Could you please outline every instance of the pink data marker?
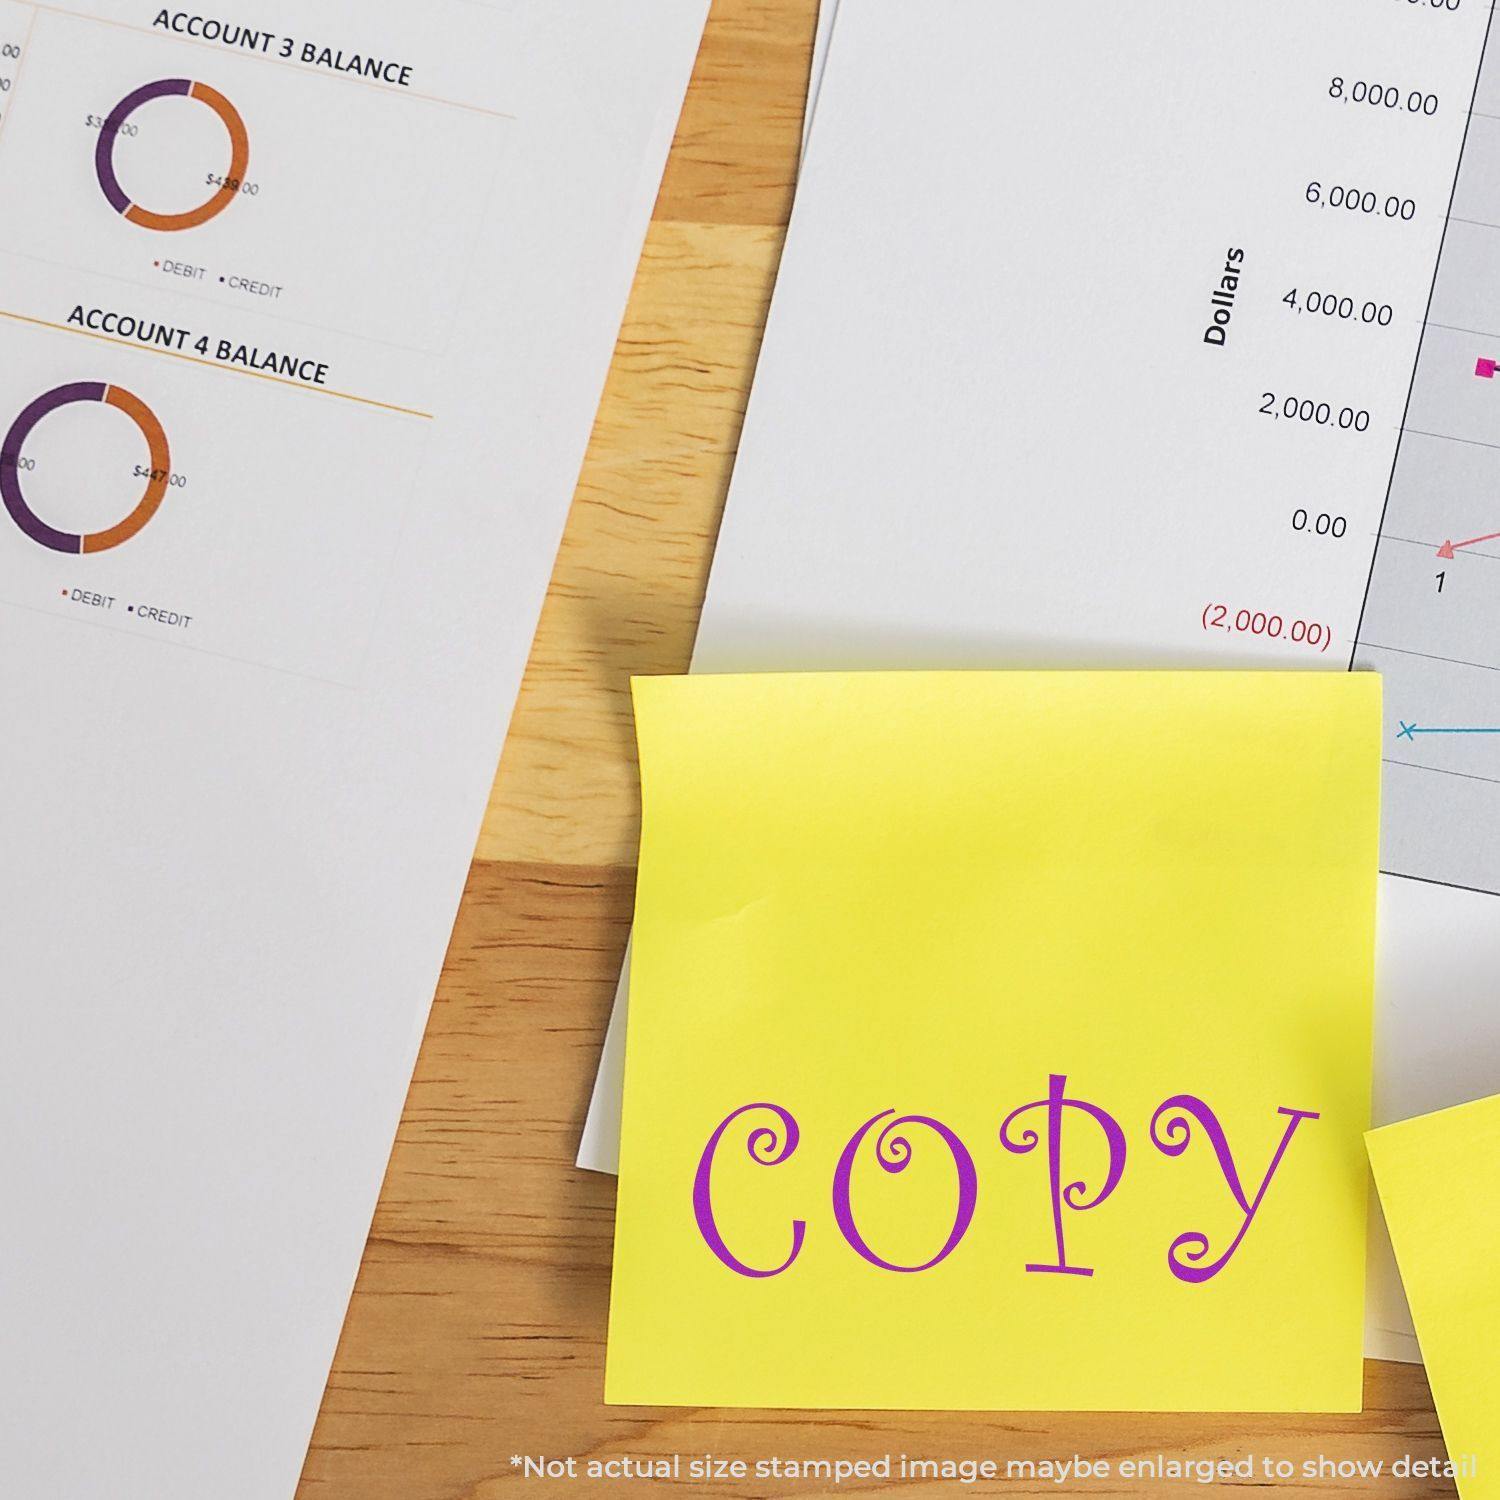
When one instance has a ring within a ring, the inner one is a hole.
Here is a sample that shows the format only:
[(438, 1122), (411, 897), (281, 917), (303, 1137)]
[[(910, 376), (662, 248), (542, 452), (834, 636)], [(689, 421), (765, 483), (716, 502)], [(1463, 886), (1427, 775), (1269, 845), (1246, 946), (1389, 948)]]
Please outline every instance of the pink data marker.
[(1497, 360), (1487, 358), (1479, 358), (1476, 364), (1475, 375), (1480, 378), (1493, 379), (1497, 372)]

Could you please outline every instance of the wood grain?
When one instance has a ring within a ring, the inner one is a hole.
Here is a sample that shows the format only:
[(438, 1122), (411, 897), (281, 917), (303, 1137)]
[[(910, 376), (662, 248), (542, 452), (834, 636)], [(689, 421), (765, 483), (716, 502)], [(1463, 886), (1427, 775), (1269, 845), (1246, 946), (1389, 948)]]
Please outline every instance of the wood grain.
[[(630, 674), (681, 671), (687, 663), (792, 194), (816, 0), (716, 0), (624, 326), (299, 1494), (303, 1500), (491, 1500), (512, 1495), (643, 1493), (647, 1484), (524, 1479), (512, 1455), (653, 1457), (672, 1453), (791, 1458), (1136, 1456), (1385, 1459), (1443, 1452), (1424, 1377), (1415, 1367), (1368, 1364), (1365, 1413), (1354, 1418), (796, 1414), (607, 1408), (601, 1402), (614, 1184), (571, 1166), (629, 922), (637, 815), (628, 691)], [(815, 1496), (888, 1489), (917, 1496), (955, 1493), (952, 1483), (750, 1481), (671, 1485), (671, 1492), (744, 1497)], [(1328, 1479), (1277, 1484), (1278, 1494), (1451, 1495), (1447, 1482)], [(1196, 1485), (1104, 1482), (1078, 1487), (1093, 1496), (1191, 1495)], [(1057, 1495), (1055, 1483), (961, 1486), (980, 1493)]]
[(781, 242), (779, 228), (657, 222), (646, 247), (477, 851), (479, 858), (627, 864), (634, 862), (638, 816), (629, 681), (632, 674), (679, 673), (687, 666)]

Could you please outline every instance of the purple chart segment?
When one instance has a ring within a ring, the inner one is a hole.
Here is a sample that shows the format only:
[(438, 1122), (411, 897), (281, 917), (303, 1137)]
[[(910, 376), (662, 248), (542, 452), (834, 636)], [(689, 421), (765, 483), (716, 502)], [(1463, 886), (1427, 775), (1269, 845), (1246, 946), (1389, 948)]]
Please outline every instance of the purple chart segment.
[(132, 201), (120, 186), (114, 164), (115, 142), (121, 128), (135, 111), (144, 105), (157, 99), (189, 95), (192, 81), (185, 79), (165, 79), (142, 86), (123, 98), (110, 113), (100, 131), (95, 153), (95, 167), (101, 189), (115, 211), (126, 216), (132, 207)]
[(104, 401), (107, 387), (101, 383), (76, 383), (59, 387), (35, 399), (16, 418), (0, 447), (0, 495), (13, 522), (31, 540), (54, 551), (76, 554), (83, 552), (83, 535), (59, 531), (43, 521), (31, 510), (22, 491), (19, 475), (23, 447), (28, 436), (43, 418), (62, 407), (75, 403)]

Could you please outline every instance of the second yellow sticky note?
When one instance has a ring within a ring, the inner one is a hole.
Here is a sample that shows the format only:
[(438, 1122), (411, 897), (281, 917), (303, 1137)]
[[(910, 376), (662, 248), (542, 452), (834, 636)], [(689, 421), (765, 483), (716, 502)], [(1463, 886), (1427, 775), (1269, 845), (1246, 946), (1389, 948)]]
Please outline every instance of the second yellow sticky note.
[(614, 1403), (1031, 1409), (1354, 1410), (1360, 1403), (1374, 894), (1377, 868), (1379, 681), (1367, 675), (1057, 673), (684, 678), (636, 683), (644, 803), (607, 1393)]
[(1461, 1500), (1496, 1500), (1500, 1495), (1500, 1400), (1497, 1396), (1496, 1351), (1500, 1341), (1500, 1190), (1495, 1169), (1500, 1162), (1500, 1100), (1497, 1096), (1371, 1131), (1366, 1141), (1384, 1212), (1402, 1276)]

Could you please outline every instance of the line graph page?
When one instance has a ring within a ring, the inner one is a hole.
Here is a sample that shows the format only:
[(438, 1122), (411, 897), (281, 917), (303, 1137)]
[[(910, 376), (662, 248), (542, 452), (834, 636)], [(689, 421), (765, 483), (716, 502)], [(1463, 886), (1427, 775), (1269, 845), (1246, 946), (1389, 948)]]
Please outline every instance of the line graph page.
[[(694, 670), (1243, 666), (1380, 669), (1387, 678), (1385, 869), (1383, 885), (1376, 1117), (1392, 1119), (1500, 1089), (1500, 1020), (1488, 1020), (1500, 952), (1500, 886), (1500, 736), (1422, 734), (1423, 729), (1500, 726), (1500, 634), (1500, 436), (1500, 117), (1500, 68), (1482, 0), (1266, 0), (1260, 4), (997, 7), (985, 0), (867, 0), (840, 13), (702, 618)], [(1396, 1279), (1380, 1240), (1372, 1290), (1371, 1353), (1416, 1358)], [(581, 1161), (608, 1168), (619, 1097), (618, 1045), (607, 1050)]]
[(1383, 864), (1394, 873), (1500, 894), (1500, 371), (1500, 289), (1494, 269), (1500, 256), (1500, 47), (1490, 46), (1473, 111), (1359, 630), (1355, 664), (1382, 672), (1393, 729), (1387, 741)]
[[(1348, 666), (1474, 94), (1489, 12), (1483, 5), (1337, 3), (1099, 8), (1071, 2), (1030, 17), (952, 0), (919, 19), (874, 0), (832, 50), (825, 88), (831, 131), (810, 150), (700, 633), (699, 667), (760, 659), (768, 640), (811, 664), (856, 654), (894, 620), (912, 665), (946, 660), (971, 636), (1024, 660)], [(877, 105), (903, 95), (914, 75), (941, 79), (910, 113)], [(914, 48), (928, 74), (881, 46)]]

